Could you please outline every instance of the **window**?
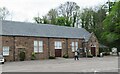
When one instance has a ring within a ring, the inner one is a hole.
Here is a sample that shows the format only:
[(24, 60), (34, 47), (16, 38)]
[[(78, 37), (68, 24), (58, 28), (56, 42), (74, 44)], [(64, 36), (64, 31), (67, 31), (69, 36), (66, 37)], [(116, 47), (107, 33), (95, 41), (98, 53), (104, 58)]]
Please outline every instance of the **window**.
[(39, 41), (39, 52), (43, 52), (43, 41)]
[(62, 42), (58, 41), (55, 41), (55, 49), (62, 49)]
[(3, 47), (3, 56), (9, 56), (9, 48), (10, 47), (7, 46)]
[(43, 52), (43, 41), (34, 41), (34, 51), (35, 53), (42, 52)]
[(34, 52), (38, 52), (38, 41), (34, 41)]
[(71, 46), (72, 44), (72, 52), (73, 52), (78, 49), (78, 42), (72, 42)]

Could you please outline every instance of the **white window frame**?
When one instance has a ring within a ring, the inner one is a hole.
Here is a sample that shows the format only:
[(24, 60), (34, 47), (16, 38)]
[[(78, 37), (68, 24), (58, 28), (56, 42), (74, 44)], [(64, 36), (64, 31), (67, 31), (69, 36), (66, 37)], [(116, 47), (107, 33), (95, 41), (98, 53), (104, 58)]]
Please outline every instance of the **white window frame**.
[(3, 46), (3, 56), (9, 56), (9, 50), (10, 50), (9, 46)]
[(38, 41), (34, 41), (34, 52), (37, 53), (38, 51)]
[(72, 42), (71, 45), (72, 52), (75, 52), (76, 49), (77, 51), (78, 47), (78, 42), (76, 41), (77, 42)]
[(37, 53), (43, 52), (43, 41), (34, 41), (34, 52)]
[(43, 41), (39, 41), (39, 47), (37, 48), (39, 48), (38, 52), (43, 52)]
[(62, 49), (62, 42), (60, 41), (55, 41), (54, 45), (55, 47), (55, 49)]

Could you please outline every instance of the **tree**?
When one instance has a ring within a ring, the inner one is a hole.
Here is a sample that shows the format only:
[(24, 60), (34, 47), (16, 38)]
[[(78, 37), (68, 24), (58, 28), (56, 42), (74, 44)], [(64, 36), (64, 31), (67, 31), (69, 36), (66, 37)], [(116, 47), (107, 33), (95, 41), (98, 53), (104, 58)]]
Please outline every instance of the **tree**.
[(102, 42), (101, 38), (101, 34), (103, 30), (103, 24), (102, 23), (106, 16), (106, 9), (102, 8), (102, 6), (96, 7), (97, 9), (96, 10), (92, 8), (87, 8), (83, 9), (83, 11), (80, 15), (81, 22), (82, 26), (83, 29), (84, 27), (87, 31), (91, 32), (95, 32), (94, 33), (97, 37), (100, 43)]
[(10, 14), (7, 8), (5, 7), (1, 8), (0, 9), (0, 20), (5, 20), (8, 15)]
[[(44, 15), (46, 16), (42, 18), (42, 22), (43, 20), (46, 25), (46, 22), (52, 24), (57, 25), (55, 24), (66, 26), (75, 27), (75, 22), (76, 24), (77, 20), (78, 15), (76, 15), (80, 12), (78, 12), (80, 7), (74, 2), (66, 2), (65, 4), (61, 4), (58, 8), (54, 9), (52, 9), (46, 14), (48, 15)], [(34, 22), (41, 23), (41, 18), (37, 17), (33, 19), (36, 21)]]
[(106, 6), (108, 10), (109, 14), (110, 12), (111, 11), (113, 6), (114, 6), (115, 2), (110, 2), (112, 1), (108, 0), (108, 2), (106, 2)]
[(50, 24), (56, 24), (57, 12), (55, 9), (51, 9), (47, 14), (48, 15), (42, 16), (42, 18), (39, 17), (39, 14), (38, 16), (33, 18), (34, 21), (39, 24), (39, 23)]
[(102, 38), (105, 42), (104, 43), (111, 47), (117, 47), (119, 50), (120, 52), (120, 44), (119, 46), (120, 40), (120, 1), (118, 2), (116, 2), (114, 6), (113, 5), (112, 9), (110, 13), (103, 22), (104, 26), (104, 31), (102, 35)]
[(84, 9), (83, 10), (83, 11), (80, 15), (81, 22), (82, 24), (82, 28), (84, 28), (90, 32), (92, 32), (92, 29), (96, 26), (92, 26), (96, 24), (93, 23), (94, 15), (92, 15), (96, 12), (92, 10), (94, 9), (90, 8), (86, 8)]
[(51, 24), (56, 24), (56, 19), (58, 16), (58, 14), (56, 10), (55, 9), (51, 9), (48, 13), (47, 15), (49, 19), (51, 22)]
[(43, 23), (44, 24), (49, 24), (49, 19), (48, 21), (47, 16), (42, 16), (42, 18), (39, 17), (39, 14), (37, 17), (33, 17), (33, 20), (38, 24), (42, 23), (41, 24)]
[(62, 26), (64, 26), (66, 21), (65, 22), (65, 18), (63, 17), (58, 17), (57, 19), (57, 23), (55, 24)]
[(79, 10), (80, 7), (74, 2), (66, 2), (65, 4), (61, 4), (58, 8), (57, 11), (58, 9), (58, 14), (61, 16), (65, 17), (66, 21), (65, 26), (74, 26), (74, 24), (72, 24), (73, 20), (73, 16), (75, 21), (75, 16), (72, 14), (75, 13)]
[(103, 31), (103, 22), (105, 19), (107, 15), (106, 14), (107, 11), (105, 11), (107, 10), (101, 7), (94, 13), (93, 24), (94, 22), (94, 30), (93, 31), (96, 35), (100, 43), (102, 43), (101, 36), (101, 35)]
[(40, 23), (42, 23), (42, 19), (38, 16), (39, 17), (35, 17), (33, 18), (35, 22), (39, 24)]
[(43, 22), (43, 24), (51, 24), (48, 19), (47, 16), (43, 16), (43, 20), (42, 18)]

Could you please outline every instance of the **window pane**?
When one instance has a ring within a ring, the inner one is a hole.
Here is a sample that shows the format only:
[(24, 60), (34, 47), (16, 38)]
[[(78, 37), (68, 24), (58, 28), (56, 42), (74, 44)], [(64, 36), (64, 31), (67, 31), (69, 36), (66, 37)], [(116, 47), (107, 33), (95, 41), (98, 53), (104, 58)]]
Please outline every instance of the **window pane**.
[(74, 52), (75, 51), (73, 46), (72, 48), (72, 52)]
[(39, 41), (39, 46), (43, 46), (43, 41)]
[(39, 52), (43, 52), (43, 47), (39, 47)]
[(62, 42), (59, 42), (59, 49), (62, 49)]
[(39, 52), (43, 52), (43, 41), (39, 41)]
[(56, 48), (57, 43), (55, 42), (54, 41), (55, 50)]
[(75, 47), (74, 42), (72, 42), (72, 47), (71, 45), (72, 51), (73, 53), (75, 50), (75, 49), (74, 45)]
[(75, 50), (79, 49), (77, 48), (79, 47), (75, 47)]
[(72, 48), (74, 46), (74, 42), (72, 42)]
[(58, 41), (55, 41), (55, 49), (62, 49), (62, 42)]
[(34, 51), (35, 53), (38, 52), (38, 47), (36, 46), (34, 46)]
[(54, 43), (55, 47), (57, 46), (57, 42)]
[(3, 47), (3, 56), (8, 56), (9, 54), (9, 47)]
[(75, 50), (79, 49), (78, 48), (78, 42), (76, 42), (75, 46)]
[(36, 41), (34, 41), (34, 46), (38, 46), (38, 42)]
[(78, 43), (77, 41), (75, 45), (78, 47)]

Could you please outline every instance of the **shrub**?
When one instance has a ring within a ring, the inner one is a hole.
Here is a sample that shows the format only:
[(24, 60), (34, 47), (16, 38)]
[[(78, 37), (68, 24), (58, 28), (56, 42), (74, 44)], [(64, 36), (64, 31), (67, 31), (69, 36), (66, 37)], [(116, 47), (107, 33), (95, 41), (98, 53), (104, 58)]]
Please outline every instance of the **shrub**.
[(49, 59), (55, 59), (55, 57), (54, 56), (50, 56)]
[(31, 60), (35, 60), (36, 58), (34, 51), (31, 56)]
[(93, 55), (91, 54), (86, 56), (89, 58), (93, 58)]
[(62, 58), (68, 58), (70, 57), (66, 54), (62, 56), (64, 57)]
[(110, 55), (110, 52), (105, 52), (103, 55), (107, 56)]
[(24, 61), (25, 59), (25, 52), (20, 52), (19, 58), (20, 56), (20, 61)]
[(97, 57), (100, 57), (100, 55), (97, 55)]

